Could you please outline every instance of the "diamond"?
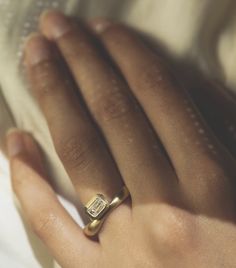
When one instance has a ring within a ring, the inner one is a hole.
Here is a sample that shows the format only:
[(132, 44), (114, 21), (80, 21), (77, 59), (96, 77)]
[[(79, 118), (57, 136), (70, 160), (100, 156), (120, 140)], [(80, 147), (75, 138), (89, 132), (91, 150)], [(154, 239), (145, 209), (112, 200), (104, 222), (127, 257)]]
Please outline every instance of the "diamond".
[(107, 201), (103, 195), (98, 194), (90, 201), (89, 202), (86, 206), (87, 212), (92, 218), (96, 218), (101, 215), (105, 211), (108, 206), (109, 202)]

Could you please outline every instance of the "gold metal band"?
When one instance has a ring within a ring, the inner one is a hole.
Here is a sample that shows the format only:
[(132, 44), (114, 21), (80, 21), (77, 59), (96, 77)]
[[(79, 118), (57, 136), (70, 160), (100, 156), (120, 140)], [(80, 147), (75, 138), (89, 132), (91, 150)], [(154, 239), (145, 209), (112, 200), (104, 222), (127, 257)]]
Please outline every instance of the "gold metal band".
[(97, 234), (101, 228), (104, 221), (109, 214), (117, 207), (129, 196), (129, 192), (126, 186), (124, 186), (120, 192), (116, 195), (114, 197), (110, 203), (109, 202), (103, 195), (99, 194), (98, 194), (87, 203), (85, 207), (86, 211), (86, 212), (91, 220), (91, 222), (86, 225), (83, 230), (84, 234), (88, 236), (93, 236)]

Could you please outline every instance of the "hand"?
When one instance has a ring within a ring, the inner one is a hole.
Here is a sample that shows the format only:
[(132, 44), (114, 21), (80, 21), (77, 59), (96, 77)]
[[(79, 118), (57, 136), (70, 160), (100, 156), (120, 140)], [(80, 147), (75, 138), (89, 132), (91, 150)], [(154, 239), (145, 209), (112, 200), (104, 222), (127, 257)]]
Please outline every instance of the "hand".
[[(96, 194), (101, 193), (110, 198), (120, 190), (124, 183), (128, 188), (132, 197), (109, 214), (95, 242), (84, 236), (80, 227), (76, 224), (59, 203), (44, 171), (42, 158), (36, 144), (28, 134), (19, 131), (8, 134), (7, 141), (11, 165), (13, 188), (32, 227), (45, 244), (62, 267), (202, 267), (234, 267), (236, 263), (235, 252), (236, 248), (235, 177), (236, 169), (235, 160), (216, 138), (196, 109), (188, 95), (179, 85), (161, 59), (148, 48), (132, 33), (125, 26), (104, 22), (93, 26), (99, 33), (97, 37), (81, 24), (74, 24), (71, 20), (56, 12), (50, 12), (43, 16), (41, 23), (42, 34), (35, 35), (26, 43), (26, 67), (32, 90), (46, 118), (57, 153), (69, 175), (80, 198), (84, 204)], [(63, 59), (68, 64), (69, 72), (65, 72), (61, 65)], [(94, 43), (98, 41), (102, 43), (106, 50), (101, 49)], [(52, 53), (55, 45), (60, 53)], [(70, 82), (72, 74), (76, 84)]]
[(202, 114), (204, 118), (207, 122), (217, 137), (225, 146), (231, 153), (236, 158), (236, 106), (235, 95), (226, 88), (220, 83), (207, 80), (204, 78), (198, 80), (194, 79), (194, 81), (188, 88), (192, 98)]

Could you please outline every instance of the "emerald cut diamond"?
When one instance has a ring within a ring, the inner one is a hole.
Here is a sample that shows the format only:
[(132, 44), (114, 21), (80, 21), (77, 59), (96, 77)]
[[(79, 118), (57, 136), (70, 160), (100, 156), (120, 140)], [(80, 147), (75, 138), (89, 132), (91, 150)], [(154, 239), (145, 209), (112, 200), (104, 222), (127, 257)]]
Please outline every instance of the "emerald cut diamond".
[(94, 198), (87, 203), (86, 207), (86, 211), (90, 217), (91, 217), (95, 219), (97, 218), (104, 213), (109, 204), (108, 200), (106, 200), (104, 196), (100, 194), (97, 194)]

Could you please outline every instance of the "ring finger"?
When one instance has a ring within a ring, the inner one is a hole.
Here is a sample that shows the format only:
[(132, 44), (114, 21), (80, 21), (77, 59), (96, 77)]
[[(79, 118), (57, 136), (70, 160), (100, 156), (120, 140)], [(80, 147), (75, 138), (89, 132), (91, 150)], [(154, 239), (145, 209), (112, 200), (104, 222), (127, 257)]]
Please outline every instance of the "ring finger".
[[(147, 119), (131, 94), (126, 83), (111, 64), (101, 52), (94, 44), (92, 37), (86, 29), (81, 25), (74, 25), (71, 21), (61, 14), (56, 12), (51, 12), (42, 18), (41, 28), (43, 32), (48, 38), (53, 39), (56, 43), (69, 66), (80, 88), (82, 94), (85, 99), (89, 109), (103, 133), (126, 184), (130, 190), (134, 199), (147, 199), (153, 198), (161, 200), (170, 198), (174, 198), (174, 194), (176, 179), (175, 175), (161, 149), (160, 145), (154, 132), (150, 126)], [(143, 174), (146, 174), (145, 179)]]

